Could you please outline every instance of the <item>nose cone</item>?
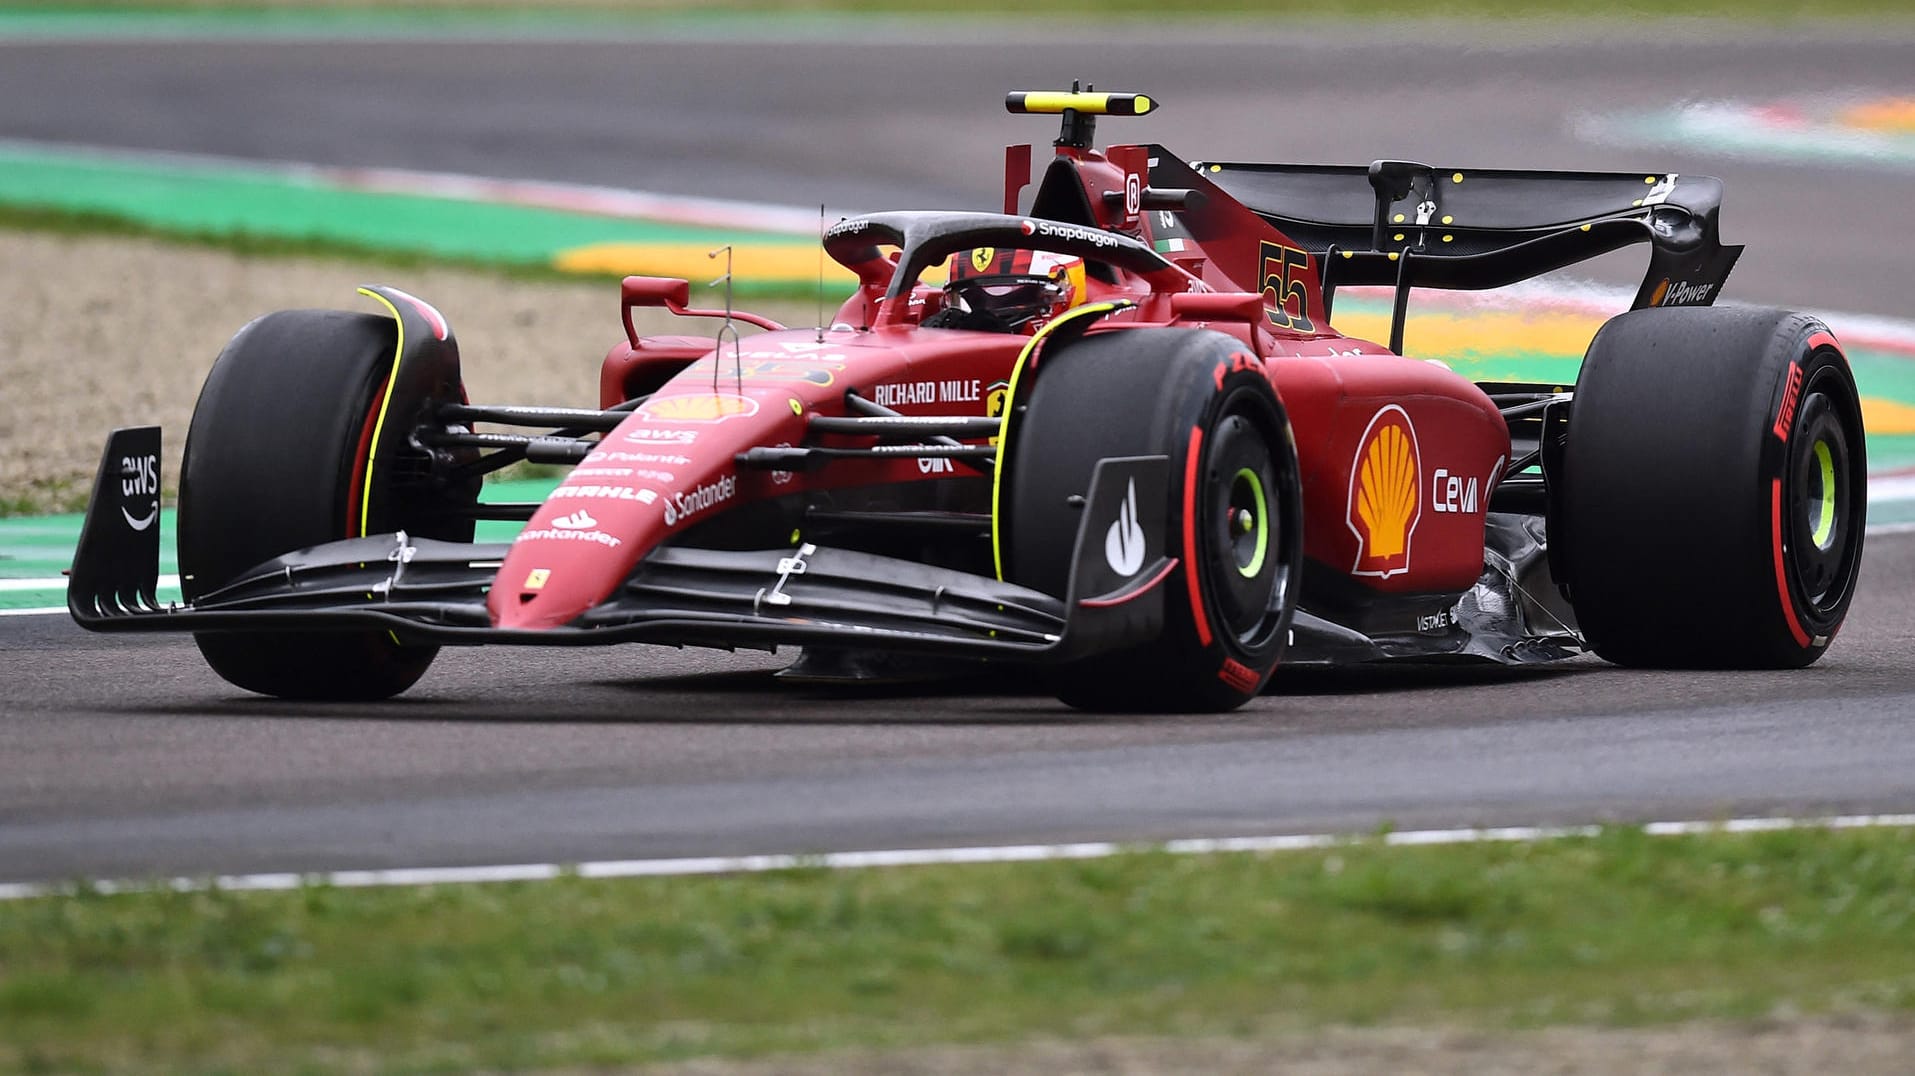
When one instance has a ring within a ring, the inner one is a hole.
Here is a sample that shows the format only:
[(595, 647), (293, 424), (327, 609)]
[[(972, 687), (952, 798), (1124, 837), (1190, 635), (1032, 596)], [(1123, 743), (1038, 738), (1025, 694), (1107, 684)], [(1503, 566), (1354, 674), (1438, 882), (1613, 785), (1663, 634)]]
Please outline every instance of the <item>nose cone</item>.
[(535, 631), (562, 626), (605, 599), (634, 566), (648, 519), (657, 520), (660, 495), (653, 490), (606, 486), (596, 482), (567, 481), (537, 513), (514, 544), (498, 572), (488, 596), (488, 610), (494, 627)]
[[(492, 624), (501, 629), (546, 630), (567, 625), (612, 596), (646, 555), (660, 543), (734, 507), (746, 495), (733, 458), (752, 445), (801, 439), (803, 407), (779, 389), (718, 392), (703, 384), (697, 390), (660, 395), (635, 410), (553, 491), (512, 545), (486, 599)], [(749, 392), (767, 392), (776, 406), (763, 406)]]

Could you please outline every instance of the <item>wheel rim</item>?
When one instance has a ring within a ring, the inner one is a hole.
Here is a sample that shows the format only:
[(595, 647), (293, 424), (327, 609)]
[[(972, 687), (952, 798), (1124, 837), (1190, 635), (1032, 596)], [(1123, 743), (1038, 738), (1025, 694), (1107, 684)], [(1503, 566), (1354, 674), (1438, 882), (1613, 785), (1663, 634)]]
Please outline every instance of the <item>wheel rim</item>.
[(1230, 412), (1214, 426), (1205, 472), (1211, 492), (1207, 497), (1204, 559), (1224, 626), (1246, 646), (1259, 645), (1272, 613), (1280, 603), (1282, 558), (1276, 554), (1282, 539), (1281, 524), (1274, 511), (1277, 485), (1277, 462), (1262, 424), (1241, 411)]
[(1826, 366), (1808, 380), (1790, 437), (1785, 481), (1789, 563), (1807, 613), (1815, 620), (1823, 620), (1840, 608), (1852, 587), (1860, 554), (1862, 500), (1854, 401), (1836, 370)]
[(1268, 551), (1269, 537), (1267, 506), (1264, 476), (1252, 468), (1240, 468), (1233, 477), (1228, 501), (1226, 525), (1233, 535), (1233, 552), (1239, 576), (1253, 579), (1261, 572)]

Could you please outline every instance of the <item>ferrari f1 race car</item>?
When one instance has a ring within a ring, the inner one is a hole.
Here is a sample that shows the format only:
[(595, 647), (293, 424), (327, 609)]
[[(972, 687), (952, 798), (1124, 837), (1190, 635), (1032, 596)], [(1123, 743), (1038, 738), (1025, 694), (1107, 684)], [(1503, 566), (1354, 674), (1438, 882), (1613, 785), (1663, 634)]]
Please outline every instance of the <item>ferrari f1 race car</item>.
[[(565, 409), (468, 402), (452, 328), (433, 306), (393, 287), (362, 288), (377, 312), (281, 311), (244, 326), (209, 372), (186, 441), (177, 526), (183, 604), (156, 603), (159, 429), (122, 428), (109, 440), (70, 578), (71, 615), (93, 631), (191, 631), (210, 666), (233, 685), (277, 697), (375, 699), (407, 690), (445, 645), (650, 643), (728, 648), (799, 647), (798, 672), (855, 678), (918, 661), (1027, 664), (1069, 705), (1098, 710), (1200, 711), (1233, 708), (1259, 694), (1278, 666), (1403, 660), (1532, 663), (1594, 653), (1627, 666), (1791, 667), (1815, 662), (1843, 625), (1863, 550), (1866, 479), (1859, 397), (1840, 344), (1815, 318), (1779, 310), (1711, 305), (1742, 248), (1718, 242), (1719, 180), (1694, 175), (1487, 171), (1384, 160), (1362, 167), (1184, 162), (1159, 145), (1093, 146), (1095, 119), (1153, 111), (1147, 95), (1071, 91), (1009, 94), (1010, 112), (1061, 116), (1061, 134), (1023, 213), (1032, 147), (1010, 147), (1002, 212), (882, 212), (840, 221), (821, 240), (858, 283), (825, 327), (793, 329), (745, 312), (691, 308), (687, 281), (633, 276), (622, 281), (625, 332), (603, 361), (598, 406)], [(1400, 356), (1412, 288), (1497, 288), (1632, 244), (1647, 245), (1650, 265), (1633, 305), (1596, 334), (1575, 384), (1472, 383), (1438, 363)], [(1356, 340), (1332, 328), (1338, 287), (1394, 288), (1391, 340)], [(542, 504), (482, 502), (481, 477), (519, 460), (573, 466)], [(640, 336), (633, 309), (727, 319), (713, 336)], [(525, 521), (510, 543), (474, 543), (478, 519)]]

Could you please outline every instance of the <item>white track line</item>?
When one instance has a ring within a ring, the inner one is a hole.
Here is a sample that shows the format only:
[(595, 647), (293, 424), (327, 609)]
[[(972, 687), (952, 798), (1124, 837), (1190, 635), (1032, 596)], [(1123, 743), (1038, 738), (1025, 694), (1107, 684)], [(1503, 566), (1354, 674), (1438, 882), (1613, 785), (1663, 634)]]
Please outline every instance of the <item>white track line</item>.
[[(55, 590), (64, 591), (69, 581), (64, 577), (34, 579), (0, 579), (0, 593), (45, 590)], [(180, 576), (175, 575), (162, 575), (158, 577), (158, 586), (162, 588), (170, 587), (177, 588), (180, 584)]]
[[(1603, 826), (1590, 826), (1470, 828), (1392, 832), (1378, 838), (1357, 834), (1317, 834), (1173, 840), (1156, 846), (1107, 842), (862, 851), (811, 855), (792, 854), (585, 862), (576, 865), (532, 864), (300, 873), (270, 873), (137, 881), (95, 881), (87, 883), (92, 890), (106, 894), (155, 891), (283, 891), (313, 885), (347, 888), (392, 887), (552, 880), (570, 874), (589, 879), (745, 874), (798, 869), (854, 870), (884, 867), (1054, 861), (1105, 858), (1147, 850), (1179, 855), (1310, 850), (1377, 841), (1392, 847), (1543, 841), (1600, 835)], [(1806, 818), (1741, 818), (1722, 821), (1664, 821), (1641, 826), (1651, 836), (1915, 826), (1915, 814), (1878, 814)], [(75, 890), (74, 883), (0, 883), (0, 901), (67, 895)]]
[[(44, 579), (0, 579), (0, 593), (46, 591), (64, 593), (68, 582), (65, 577)], [(68, 613), (67, 606), (62, 606), (13, 609), (0, 609), (0, 617), (24, 616), (62, 615)], [(158, 580), (158, 587), (177, 589), (180, 585), (179, 575), (161, 575)]]

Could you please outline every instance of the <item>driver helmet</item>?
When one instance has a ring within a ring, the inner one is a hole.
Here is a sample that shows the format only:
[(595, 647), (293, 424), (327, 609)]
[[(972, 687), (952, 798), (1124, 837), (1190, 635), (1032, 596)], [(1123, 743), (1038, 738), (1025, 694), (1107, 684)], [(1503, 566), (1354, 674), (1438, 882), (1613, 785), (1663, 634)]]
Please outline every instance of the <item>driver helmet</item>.
[(1043, 251), (982, 247), (956, 253), (951, 260), (945, 292), (945, 309), (990, 319), (1000, 331), (1034, 334), (1051, 320), (1086, 298), (1085, 261), (1079, 257)]

